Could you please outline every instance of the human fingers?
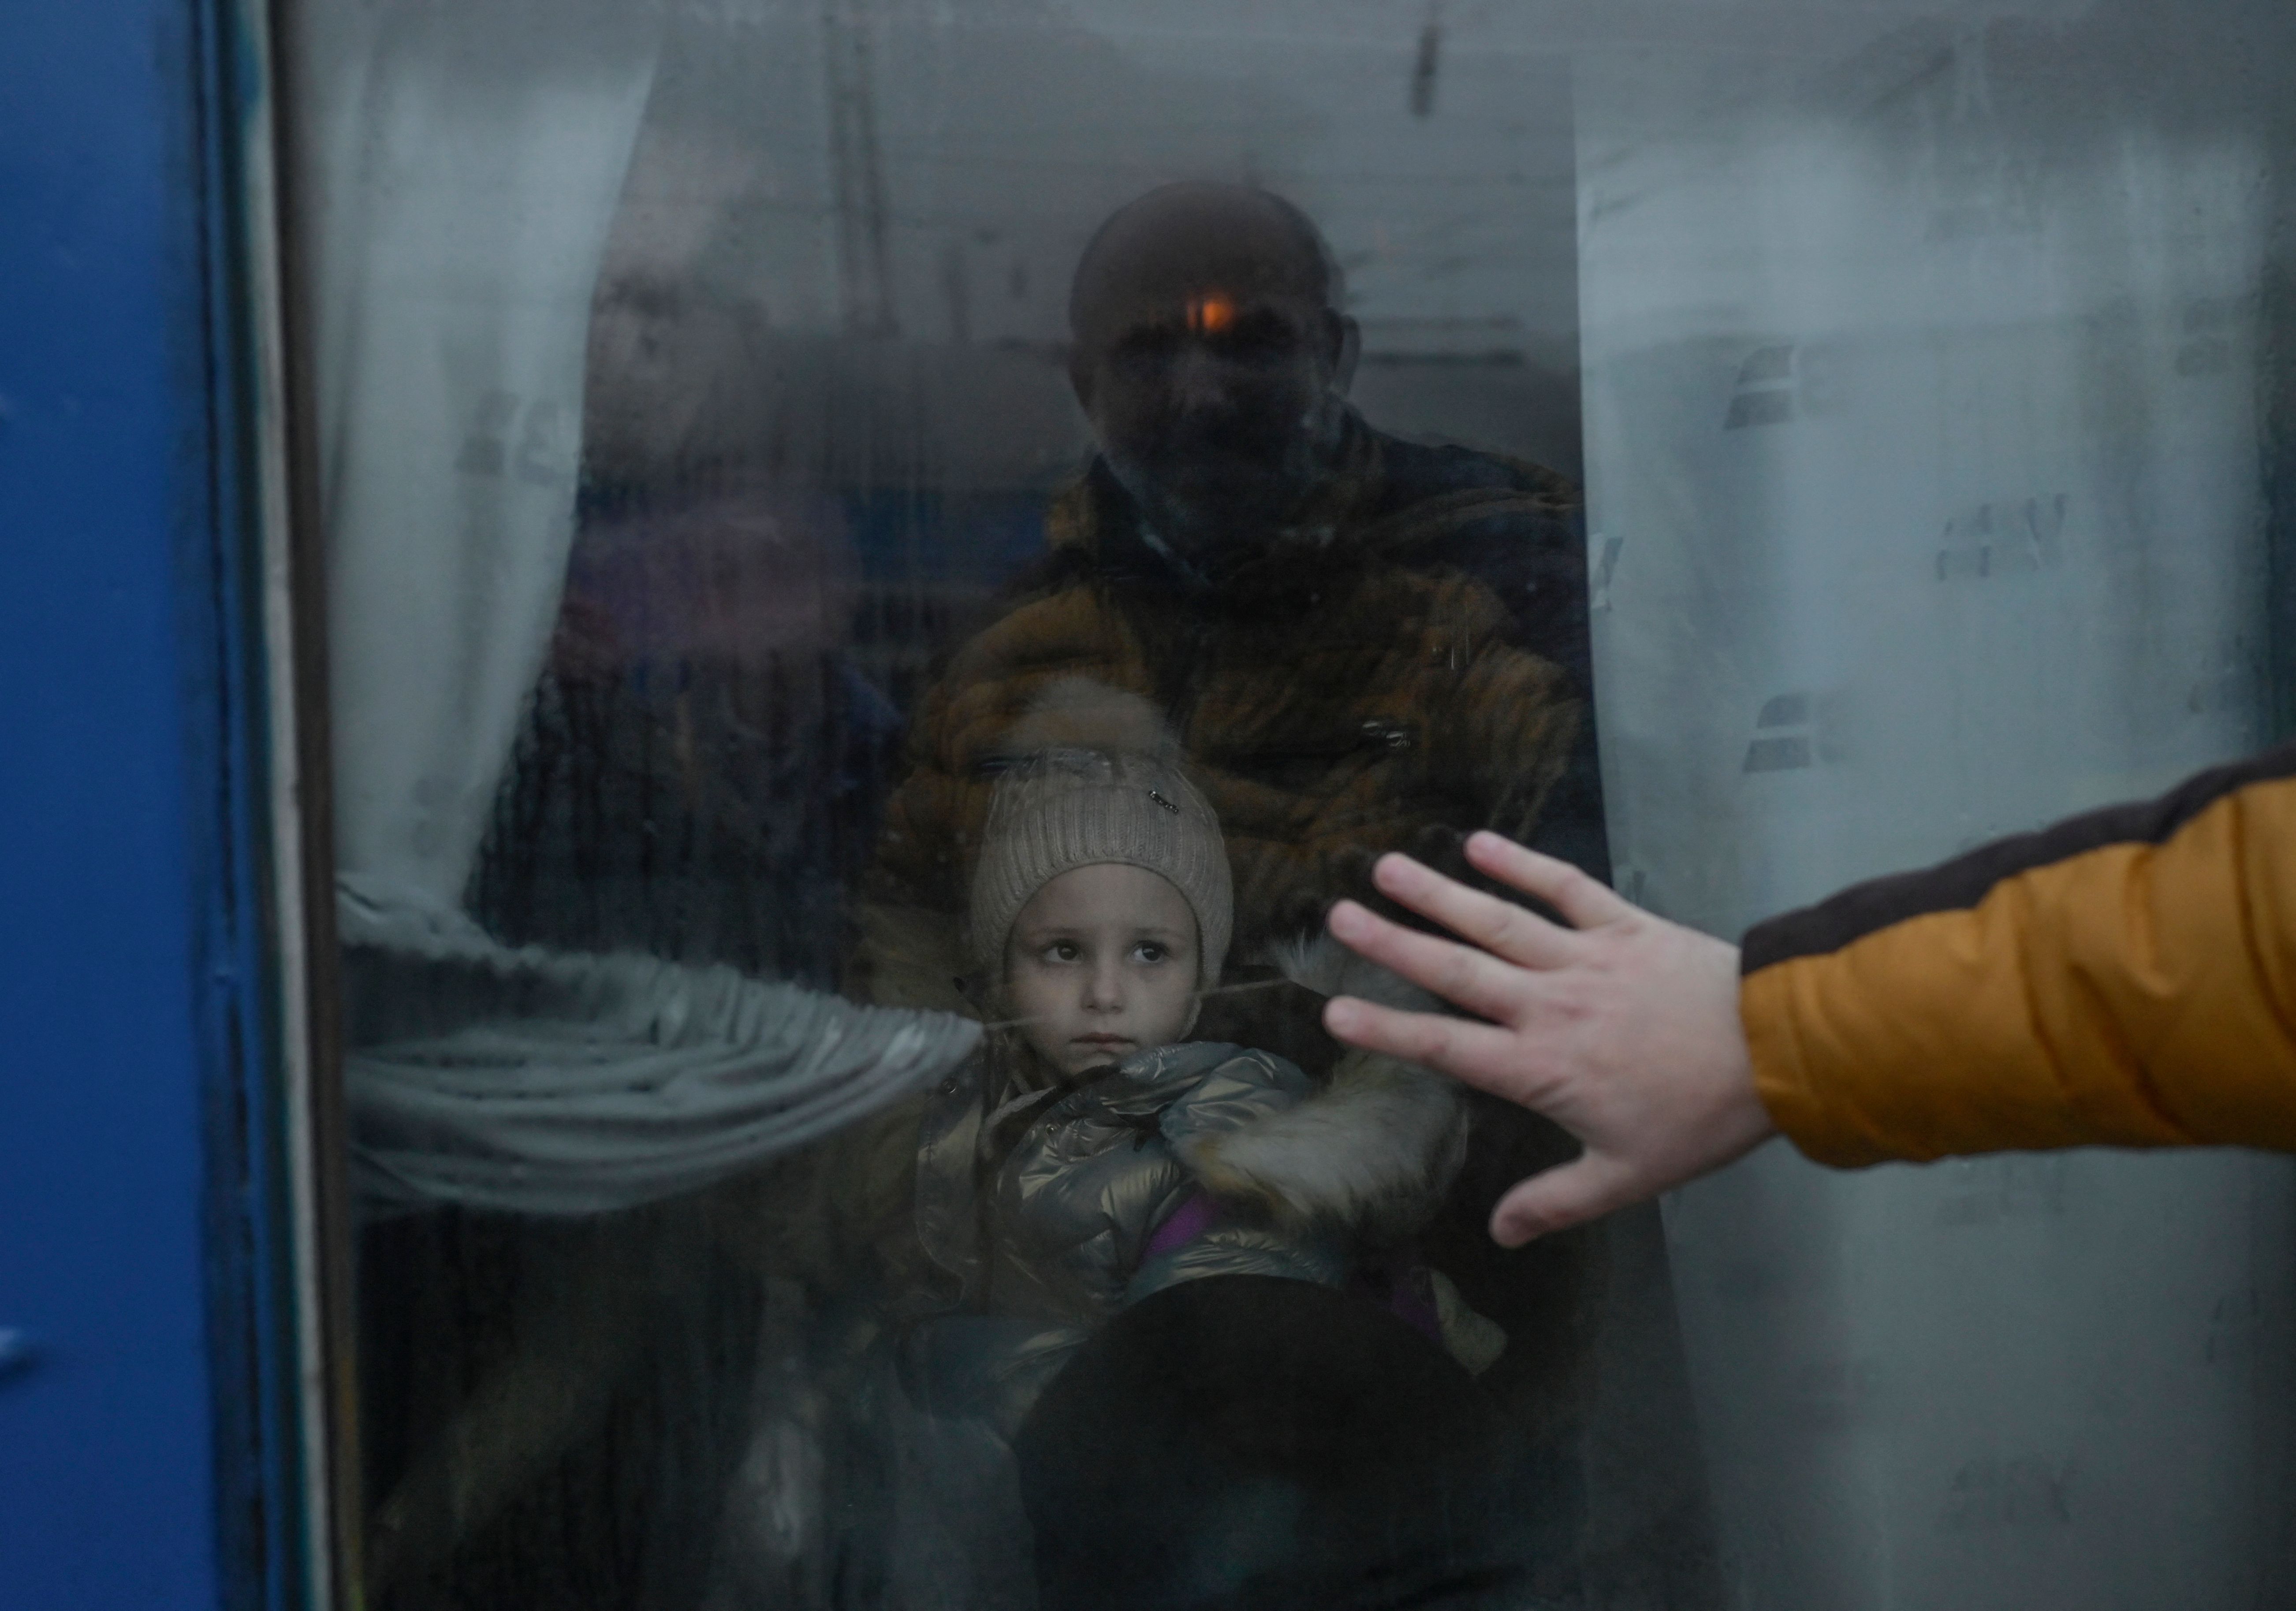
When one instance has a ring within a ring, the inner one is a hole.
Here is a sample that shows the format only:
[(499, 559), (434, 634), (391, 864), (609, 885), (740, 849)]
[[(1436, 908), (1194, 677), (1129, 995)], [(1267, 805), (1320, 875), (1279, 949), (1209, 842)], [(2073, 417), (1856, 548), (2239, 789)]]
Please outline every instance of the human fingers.
[(1331, 933), (1359, 954), (1461, 1008), (1488, 1019), (1511, 1022), (1521, 1008), (1529, 977), (1523, 970), (1481, 950), (1401, 927), (1349, 900), (1335, 904), (1325, 921)]
[(1328, 1032), (1345, 1043), (1396, 1057), (1406, 1062), (1442, 1071), (1466, 1083), (1513, 1097), (1523, 1081), (1517, 1037), (1492, 1026), (1440, 1014), (1405, 1011), (1341, 995), (1326, 1002), (1322, 1018)]
[(1390, 852), (1374, 865), (1374, 882), (1388, 896), (1488, 951), (1527, 968), (1553, 969), (1576, 959), (1578, 945), (1570, 931), (1517, 904), (1472, 889), (1405, 855)]
[(1599, 1217), (1616, 1209), (1652, 1197), (1673, 1182), (1654, 1179), (1630, 1161), (1590, 1150), (1571, 1162), (1539, 1173), (1516, 1183), (1495, 1207), (1490, 1223), (1491, 1237), (1501, 1245), (1512, 1247)]
[(1616, 922), (1637, 915), (1639, 909), (1571, 863), (1531, 850), (1496, 833), (1483, 830), (1469, 837), (1465, 847), (1469, 861), (1487, 875), (1552, 904), (1578, 930)]

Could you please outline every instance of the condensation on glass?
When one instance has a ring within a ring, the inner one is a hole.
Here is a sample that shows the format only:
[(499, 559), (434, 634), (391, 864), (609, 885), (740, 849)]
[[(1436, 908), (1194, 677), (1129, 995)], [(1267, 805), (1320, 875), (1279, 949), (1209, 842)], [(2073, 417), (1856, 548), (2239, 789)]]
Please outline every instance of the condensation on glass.
[[(1316, 1025), (1340, 965), (1314, 936), (1389, 848), (1455, 863), (1463, 834), (1492, 826), (1569, 855), (1647, 906), (1721, 934), (1849, 882), (2151, 789), (2284, 733), (2291, 717), (2289, 167), (2296, 16), (2274, 0), (1971, 4), (1022, 0), (300, 0), (291, 151), (325, 541), (356, 1248), (366, 1603), (379, 1607), (998, 1608), (1043, 1606), (2258, 1607), (2288, 1598), (2296, 1199), (2284, 1164), (2241, 1155), (2034, 1157), (1832, 1176), (1775, 1146), (1666, 1204), (1506, 1254), (1482, 1234), (1497, 1192), (1569, 1145), (1523, 1115), (1338, 1050)], [(1056, 968), (1102, 955), (1139, 996), (1116, 1018)]]

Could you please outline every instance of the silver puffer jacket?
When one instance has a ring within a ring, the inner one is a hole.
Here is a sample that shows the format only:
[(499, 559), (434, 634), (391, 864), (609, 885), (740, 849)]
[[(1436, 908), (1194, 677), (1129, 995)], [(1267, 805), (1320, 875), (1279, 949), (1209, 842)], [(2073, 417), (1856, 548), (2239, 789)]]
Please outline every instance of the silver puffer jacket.
[[(1196, 1277), (1251, 1272), (1336, 1285), (1353, 1275), (1361, 1255), (1406, 1243), (1447, 1190), (1462, 1153), (1464, 1121), (1456, 1087), (1426, 1072), (1357, 1054), (1319, 1087), (1283, 1059), (1229, 1044), (1188, 1043), (1142, 1054), (1085, 1084), (1031, 1092), (1018, 1087), (1004, 1048), (984, 1052), (926, 1097), (853, 1139), (855, 1200), (890, 1288), (881, 1295), (881, 1326), (810, 1433), (779, 1408), (763, 1415), (752, 1460), (758, 1493), (731, 1513), (729, 1557), (757, 1558), (755, 1603), (822, 1604), (779, 1587), (799, 1579), (842, 1582), (837, 1604), (878, 1611), (1029, 1611), (1035, 1594), (1029, 1529), (1007, 1442), (1044, 1386), (1098, 1326), (1150, 1292)], [(1446, 1345), (1478, 1369), (1504, 1342), (1437, 1280), (1438, 1315)], [(774, 1531), (791, 1489), (819, 1486), (822, 1536), (808, 1543)], [(818, 1447), (824, 1470), (812, 1484), (791, 1481), (782, 1446)], [(782, 1406), (791, 1396), (778, 1381), (766, 1397)]]
[(1349, 1272), (1347, 1229), (1321, 1216), (1273, 1214), (1266, 1205), (1215, 1205), (1194, 1163), (1218, 1157), (1218, 1143), (1313, 1100), (1313, 1086), (1295, 1066), (1271, 1053), (1200, 1042), (1147, 1051), (1079, 1085), (1013, 1095), (992, 1109), (985, 1084), (994, 1059), (979, 1058), (938, 1092), (920, 1124), (915, 1203), (917, 1235), (931, 1262), (956, 1281), (951, 1311), (908, 1329), (904, 1376), (937, 1413), (978, 1415), (1009, 1435), (1042, 1386), (1088, 1334), (1131, 1302), (1179, 1281), (1213, 1274), (1267, 1274), (1337, 1286)]

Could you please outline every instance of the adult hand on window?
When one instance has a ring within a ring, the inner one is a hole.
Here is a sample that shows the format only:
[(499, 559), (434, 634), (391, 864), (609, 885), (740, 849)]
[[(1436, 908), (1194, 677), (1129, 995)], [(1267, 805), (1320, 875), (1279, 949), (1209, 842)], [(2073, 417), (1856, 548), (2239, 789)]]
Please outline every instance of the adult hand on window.
[(1495, 1207), (1490, 1230), (1498, 1242), (1512, 1247), (1652, 1196), (1737, 1158), (1775, 1133), (1757, 1092), (1739, 1012), (1737, 947), (1646, 913), (1569, 864), (1485, 831), (1467, 841), (1468, 860), (1488, 877), (1546, 902), (1574, 927), (1562, 928), (1518, 905), (1472, 889), (1398, 854), (1382, 857), (1373, 876), (1383, 894), (1463, 937), (1465, 945), (1400, 927), (1349, 901), (1332, 908), (1328, 928), (1342, 943), (1484, 1020), (1396, 1010), (1344, 996), (1326, 1004), (1324, 1025), (1338, 1040), (1433, 1067), (1546, 1115), (1583, 1143), (1579, 1158), (1519, 1182)]

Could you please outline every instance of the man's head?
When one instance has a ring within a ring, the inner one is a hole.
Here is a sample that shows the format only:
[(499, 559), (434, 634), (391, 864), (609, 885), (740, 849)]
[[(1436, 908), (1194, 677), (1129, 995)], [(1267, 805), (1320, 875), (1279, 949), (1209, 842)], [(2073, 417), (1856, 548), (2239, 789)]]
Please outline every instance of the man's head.
[(1263, 191), (1236, 185), (1189, 182), (1162, 187), (1118, 210), (1087, 245), (1070, 294), (1071, 380), (1109, 463), (1162, 538), (1198, 559), (1284, 522), (1324, 478), (1336, 442), (1357, 344), (1355, 324), (1341, 312), (1341, 273), (1313, 223), (1293, 205)]

